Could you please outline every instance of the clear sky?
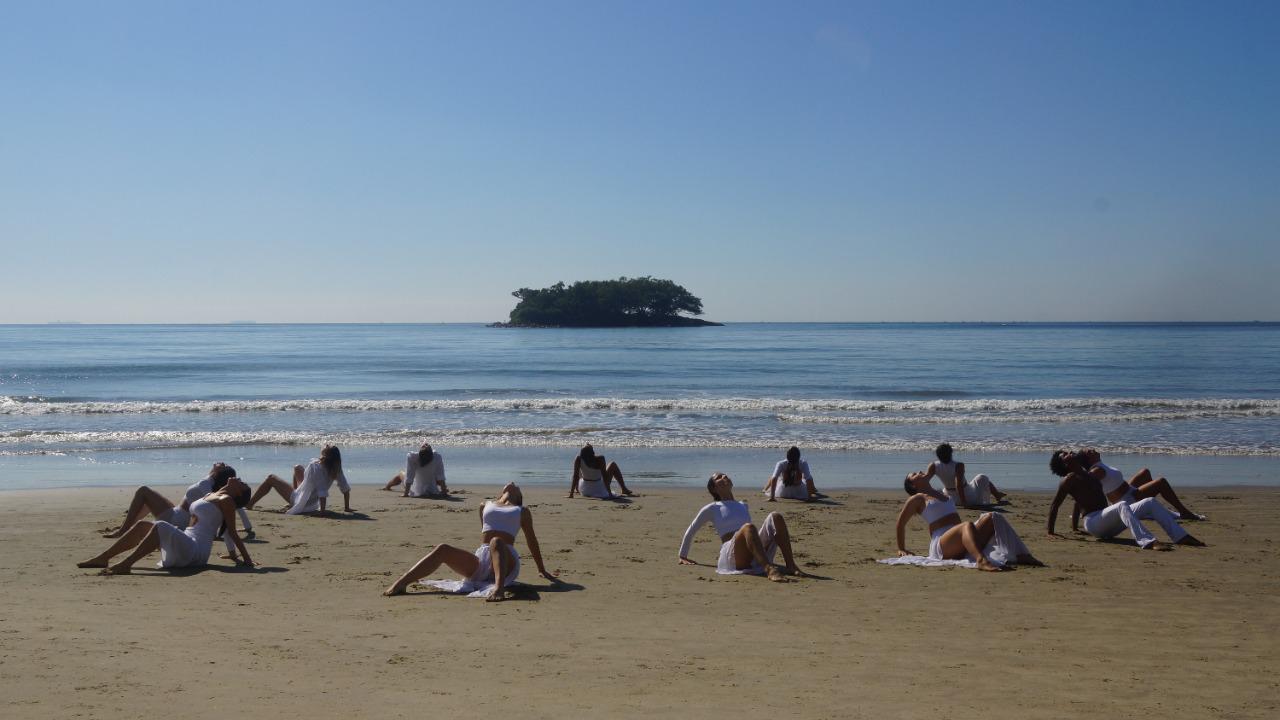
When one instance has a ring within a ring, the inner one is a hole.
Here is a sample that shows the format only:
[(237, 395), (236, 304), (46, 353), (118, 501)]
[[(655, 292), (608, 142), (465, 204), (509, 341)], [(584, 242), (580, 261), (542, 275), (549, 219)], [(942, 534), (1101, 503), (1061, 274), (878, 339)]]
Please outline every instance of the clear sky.
[(516, 288), (640, 274), (673, 279), (703, 299), (707, 318), (726, 321), (1280, 320), (1280, 2), (512, 2), (6, 2), (0, 8), (0, 322), (487, 321), (506, 319)]

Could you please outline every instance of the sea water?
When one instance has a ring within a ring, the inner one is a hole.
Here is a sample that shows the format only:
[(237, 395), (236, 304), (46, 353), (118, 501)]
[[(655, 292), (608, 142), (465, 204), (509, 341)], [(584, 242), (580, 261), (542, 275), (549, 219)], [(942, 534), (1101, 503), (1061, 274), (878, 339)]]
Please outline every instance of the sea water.
[(947, 440), (974, 469), (1022, 483), (1045, 484), (1047, 453), (1060, 446), (1094, 445), (1125, 469), (1178, 470), (1187, 484), (1272, 483), (1280, 458), (1280, 323), (1234, 324), (733, 324), (723, 327), (655, 329), (499, 329), (476, 325), (370, 325), (0, 326), (0, 488), (151, 482), (198, 477), (213, 458), (240, 462), (246, 478), (307, 461), (324, 442), (342, 446), (352, 479), (381, 483), (425, 437), (449, 458), (450, 481), (565, 482), (573, 448), (589, 442), (650, 483), (689, 484), (716, 470), (738, 471), (759, 483), (785, 448), (795, 443), (837, 485), (884, 485), (927, 463), (934, 445)]

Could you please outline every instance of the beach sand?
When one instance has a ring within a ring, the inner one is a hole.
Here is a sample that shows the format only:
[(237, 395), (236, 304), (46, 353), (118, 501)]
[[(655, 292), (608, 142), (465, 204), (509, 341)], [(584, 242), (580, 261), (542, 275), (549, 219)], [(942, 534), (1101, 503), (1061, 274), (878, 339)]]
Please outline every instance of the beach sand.
[[(130, 577), (100, 577), (74, 564), (107, 547), (96, 531), (119, 521), (131, 491), (121, 488), (0, 493), (0, 588), (0, 714), (7, 718), (227, 717), (481, 717), (504, 711), (523, 717), (703, 717), (1030, 718), (1155, 716), (1185, 718), (1275, 717), (1280, 699), (1280, 489), (1217, 488), (1183, 493), (1189, 504), (1211, 520), (1187, 526), (1210, 547), (1159, 553), (1073, 536), (1055, 543), (1042, 535), (1049, 495), (1017, 493), (1006, 515), (1048, 567), (1004, 573), (876, 565), (894, 552), (893, 523), (905, 495), (886, 491), (838, 491), (829, 505), (781, 501), (772, 506), (740, 485), (759, 522), (766, 508), (785, 512), (805, 568), (828, 577), (775, 585), (759, 577), (715, 575), (716, 539), (704, 528), (690, 555), (704, 565), (683, 568), (675, 562), (680, 535), (707, 495), (679, 488), (648, 492), (637, 482), (641, 495), (628, 504), (565, 497), (549, 487), (525, 490), (548, 566), (561, 571), (562, 589), (539, 578), (521, 537), (523, 598), (498, 604), (425, 590), (389, 600), (379, 592), (434, 544), (479, 545), (478, 505), (495, 487), (469, 486), (462, 502), (405, 499), (366, 485), (354, 488), (352, 519), (305, 518), (254, 510), (256, 571), (237, 570), (224, 559), (201, 571), (168, 574), (143, 561)], [(908, 548), (927, 550), (925, 526), (916, 518), (909, 529)], [(1065, 511), (1058, 528), (1070, 534)]]

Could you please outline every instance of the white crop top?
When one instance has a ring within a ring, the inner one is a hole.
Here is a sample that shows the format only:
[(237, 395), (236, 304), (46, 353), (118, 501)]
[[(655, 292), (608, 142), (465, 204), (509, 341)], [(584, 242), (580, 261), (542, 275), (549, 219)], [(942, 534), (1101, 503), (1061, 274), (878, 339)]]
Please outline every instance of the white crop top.
[(746, 503), (739, 501), (717, 501), (704, 506), (698, 513), (684, 534), (680, 548), (679, 557), (687, 557), (695, 534), (707, 522), (713, 522), (718, 536), (722, 538), (727, 534), (733, 533), (752, 521)]
[(518, 533), (521, 526), (523, 507), (513, 505), (509, 506), (496, 504), (491, 501), (486, 501), (482, 514), (482, 528), (483, 532), (495, 531), (507, 533), (514, 539)]
[(1102, 462), (1098, 462), (1093, 468), (1102, 468), (1106, 475), (1100, 480), (1103, 492), (1108, 495), (1125, 484), (1125, 480), (1123, 475), (1120, 470), (1111, 467)]
[(952, 514), (958, 514), (953, 498), (940, 501), (932, 498), (928, 498), (921, 512), (922, 518), (931, 525), (935, 522)]

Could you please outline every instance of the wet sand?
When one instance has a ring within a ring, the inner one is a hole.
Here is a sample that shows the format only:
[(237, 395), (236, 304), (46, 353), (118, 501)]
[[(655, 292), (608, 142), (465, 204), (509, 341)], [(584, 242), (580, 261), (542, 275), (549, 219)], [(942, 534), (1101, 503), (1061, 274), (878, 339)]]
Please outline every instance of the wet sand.
[[(1273, 717), (1280, 702), (1280, 489), (1215, 488), (1182, 493), (1188, 504), (1211, 520), (1186, 526), (1210, 547), (1157, 553), (1069, 534), (1067, 512), (1059, 514), (1066, 540), (1050, 541), (1042, 534), (1050, 496), (1018, 492), (1006, 515), (1047, 567), (996, 574), (967, 570), (880, 566), (874, 560), (894, 554), (893, 523), (904, 494), (884, 491), (837, 491), (829, 504), (775, 503), (789, 520), (802, 566), (827, 578), (775, 584), (758, 577), (715, 575), (716, 538), (704, 528), (690, 556), (706, 564), (686, 568), (675, 563), (679, 537), (707, 494), (687, 489), (648, 490), (633, 480), (641, 495), (628, 503), (565, 498), (562, 490), (526, 488), (546, 561), (566, 583), (557, 587), (538, 577), (521, 537), (523, 587), (514, 601), (494, 604), (424, 589), (390, 600), (379, 592), (437, 542), (472, 548), (479, 544), (478, 503), (497, 489), (473, 485), (457, 502), (406, 499), (365, 485), (354, 488), (355, 515), (307, 519), (257, 509), (251, 514), (259, 538), (249, 546), (261, 568), (243, 571), (220, 559), (201, 571), (164, 572), (145, 559), (129, 577), (100, 577), (74, 566), (107, 546), (96, 531), (119, 521), (131, 491), (122, 488), (0, 492), (0, 581), (5, 597), (0, 623), (0, 707), (5, 718), (226, 717), (485, 716), (504, 711), (528, 718), (600, 716), (899, 717)], [(925, 526), (916, 518), (908, 532), (908, 548), (927, 550)], [(772, 506), (740, 486), (758, 521)]]

